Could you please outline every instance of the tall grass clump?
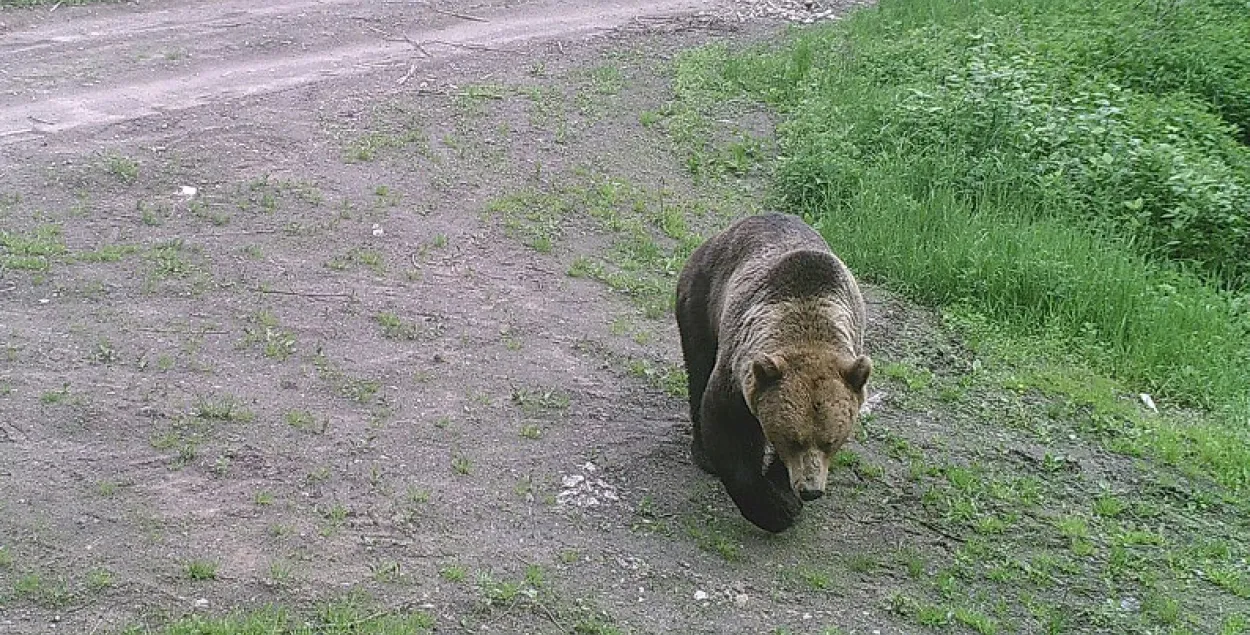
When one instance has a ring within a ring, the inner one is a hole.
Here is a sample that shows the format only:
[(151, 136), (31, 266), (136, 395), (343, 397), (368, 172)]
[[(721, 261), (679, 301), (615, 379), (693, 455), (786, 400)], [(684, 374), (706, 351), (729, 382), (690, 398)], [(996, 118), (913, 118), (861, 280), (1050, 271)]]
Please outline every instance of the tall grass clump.
[[(966, 304), (1019, 330), (1062, 335), (1094, 365), (1139, 387), (1186, 405), (1245, 407), (1250, 386), (1250, 151), (1242, 142), (1245, 102), (1230, 98), (1250, 88), (1250, 40), (1209, 40), (1250, 32), (1250, 11), (1229, 1), (1078, 0), (883, 0), (837, 24), (797, 31), (778, 46), (732, 53), (722, 48), (704, 48), (678, 62), (677, 90), (704, 100), (742, 95), (766, 101), (785, 116), (778, 127), (780, 156), (774, 171), (780, 203), (811, 218), (853, 267), (924, 302)], [(1152, 55), (1124, 58), (1149, 45)]]

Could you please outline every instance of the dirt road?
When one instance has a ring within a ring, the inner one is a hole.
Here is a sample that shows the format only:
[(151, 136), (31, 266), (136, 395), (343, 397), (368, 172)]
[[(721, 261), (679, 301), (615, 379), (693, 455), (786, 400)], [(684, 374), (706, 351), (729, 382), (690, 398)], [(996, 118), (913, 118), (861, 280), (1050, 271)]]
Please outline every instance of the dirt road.
[[(860, 575), (902, 567), (894, 557), (915, 527), (887, 517), (892, 485), (844, 468), (834, 484), (845, 493), (812, 508), (802, 528), (782, 537), (765, 536), (741, 520), (717, 483), (691, 466), (679, 358), (668, 301), (673, 259), (704, 233), (760, 205), (756, 182), (696, 183), (653, 123), (673, 94), (664, 66), (675, 50), (712, 40), (755, 38), (778, 25), (735, 19), (742, 7), (689, 0), (437, 3), (336, 0), (264, 3), (168, 1), (0, 12), (0, 204), (6, 264), (0, 272), (0, 633), (101, 632), (275, 602), (298, 609), (357, 593), (387, 610), (423, 612), (440, 632), (656, 633), (901, 632), (887, 608), (885, 587)], [(883, 351), (895, 330), (932, 334), (922, 314), (875, 300), (873, 342)], [(856, 448), (866, 462), (878, 456), (879, 444)]]
[(451, 58), (485, 48), (506, 48), (529, 42), (573, 38), (612, 29), (639, 16), (680, 15), (711, 8), (712, 0), (642, 0), (577, 2), (557, 1), (442, 3), (454, 9), (413, 1), (298, 0), (268, 3), (242, 2), (147, 2), (51, 12), (41, 10), (10, 14), (0, 49), (4, 64), (0, 85), (0, 137), (7, 140), (107, 124), (321, 82), (348, 75), (410, 68), (423, 71)]

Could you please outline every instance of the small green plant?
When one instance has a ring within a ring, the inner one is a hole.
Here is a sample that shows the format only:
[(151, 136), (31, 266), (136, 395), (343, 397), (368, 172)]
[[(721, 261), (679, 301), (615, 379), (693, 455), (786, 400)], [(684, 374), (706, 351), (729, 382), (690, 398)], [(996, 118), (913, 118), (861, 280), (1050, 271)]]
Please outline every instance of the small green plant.
[(139, 163), (135, 159), (118, 154), (111, 154), (105, 157), (104, 163), (106, 171), (115, 178), (125, 184), (133, 184), (138, 178), (140, 167)]
[(329, 421), (328, 417), (318, 418), (310, 411), (297, 409), (289, 411), (285, 414), (284, 418), (287, 425), (299, 430), (310, 432), (317, 434), (324, 434), (328, 428)]
[(462, 565), (454, 564), (441, 568), (439, 572), (440, 577), (448, 581), (457, 583), (462, 582), (467, 579), (467, 571)]
[(244, 345), (260, 347), (266, 357), (281, 360), (285, 360), (297, 352), (298, 343), (295, 335), (290, 331), (282, 327), (277, 317), (271, 312), (267, 310), (260, 310), (248, 317), (247, 325), (244, 330), (245, 334), (243, 340)]
[(545, 412), (562, 412), (568, 410), (570, 403), (570, 398), (568, 394), (558, 389), (550, 388), (532, 389), (520, 388), (513, 391), (511, 397), (512, 403), (521, 409), (526, 415), (535, 416)]
[(229, 422), (249, 422), (253, 420), (255, 415), (245, 405), (243, 401), (236, 397), (228, 395), (211, 397), (202, 397), (197, 399), (192, 407), (192, 414), (201, 419), (207, 420)]
[(385, 338), (397, 340), (417, 340), (420, 336), (420, 331), (416, 325), (405, 321), (395, 314), (388, 312), (380, 312), (374, 316), (374, 319), (381, 327)]
[(1093, 504), (1093, 510), (1095, 514), (1102, 517), (1113, 518), (1118, 516), (1126, 509), (1127, 505), (1119, 499), (1112, 495), (1105, 495), (1096, 498)]
[(88, 574), (86, 583), (88, 588), (94, 591), (101, 591), (110, 588), (114, 586), (114, 581), (112, 573), (106, 569), (100, 568), (93, 568)]
[(195, 581), (207, 581), (216, 579), (218, 566), (216, 562), (196, 559), (188, 561), (184, 563), (183, 568), (184, 575), (189, 579)]
[(6, 269), (34, 271), (48, 271), (55, 259), (68, 253), (63, 241), (61, 226), (52, 224), (38, 226), (31, 234), (20, 234), (0, 229), (0, 270)]
[(270, 582), (279, 586), (287, 584), (291, 579), (293, 575), (293, 567), (290, 563), (280, 560), (275, 560), (270, 563), (268, 570), (268, 574)]

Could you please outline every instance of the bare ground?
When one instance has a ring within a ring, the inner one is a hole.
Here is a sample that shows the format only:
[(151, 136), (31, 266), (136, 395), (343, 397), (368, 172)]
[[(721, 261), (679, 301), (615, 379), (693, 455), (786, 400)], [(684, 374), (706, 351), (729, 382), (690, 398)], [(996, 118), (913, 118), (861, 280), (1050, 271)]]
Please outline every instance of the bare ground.
[[(676, 49), (713, 40), (755, 38), (775, 31), (778, 24), (736, 20), (733, 6), (694, 1), (441, 3), (333, 1), (145, 3), (0, 12), (0, 207), (10, 253), (29, 256), (0, 274), (0, 556), (0, 633), (99, 632), (274, 602), (297, 608), (361, 591), (387, 609), (429, 611), (439, 631), (789, 633), (896, 633), (916, 630), (890, 608), (893, 594), (921, 581), (960, 541), (926, 519), (906, 460), (890, 460), (901, 439), (932, 456), (995, 456), (1026, 472), (1041, 453), (1028, 439), (985, 427), (950, 429), (959, 414), (895, 401), (889, 387), (826, 499), (810, 506), (795, 531), (771, 538), (742, 521), (718, 484), (691, 465), (675, 328), (662, 301), (674, 272), (652, 266), (734, 217), (758, 209), (762, 196), (754, 179), (696, 180), (650, 120), (672, 96), (663, 65)], [(937, 327), (934, 317), (869, 286), (872, 354), (952, 376), (968, 371), (971, 356)], [(767, 133), (767, 119), (747, 116), (744, 134)], [(1125, 469), (1105, 456), (1090, 479)]]

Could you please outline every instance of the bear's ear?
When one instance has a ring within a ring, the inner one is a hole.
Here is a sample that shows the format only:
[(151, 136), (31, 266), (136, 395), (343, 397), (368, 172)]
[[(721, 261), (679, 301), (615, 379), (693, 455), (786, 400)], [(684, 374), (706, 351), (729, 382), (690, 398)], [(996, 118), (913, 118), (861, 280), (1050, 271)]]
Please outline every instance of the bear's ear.
[(774, 382), (780, 379), (783, 373), (785, 365), (784, 360), (778, 356), (767, 354), (762, 354), (755, 359), (752, 364), (752, 372), (756, 385), (761, 387)]
[(845, 380), (849, 387), (858, 392), (862, 391), (867, 382), (872, 371), (873, 365), (871, 359), (866, 355), (861, 355), (847, 368), (842, 373)]

